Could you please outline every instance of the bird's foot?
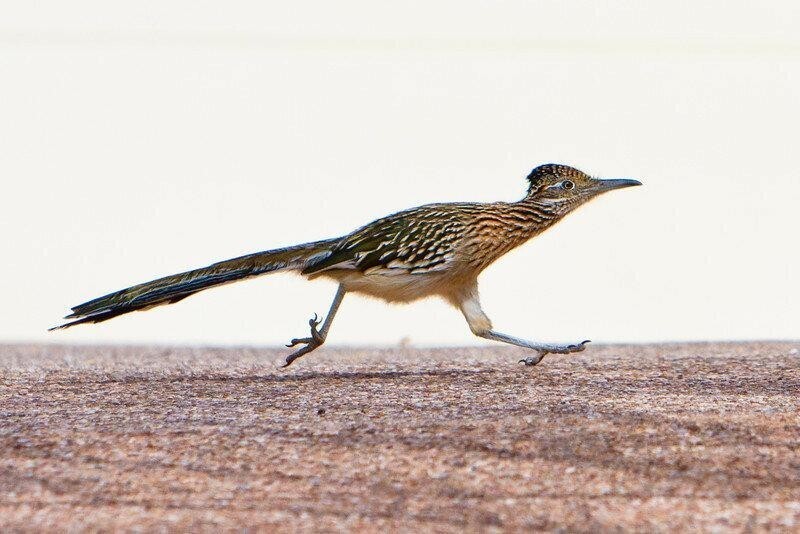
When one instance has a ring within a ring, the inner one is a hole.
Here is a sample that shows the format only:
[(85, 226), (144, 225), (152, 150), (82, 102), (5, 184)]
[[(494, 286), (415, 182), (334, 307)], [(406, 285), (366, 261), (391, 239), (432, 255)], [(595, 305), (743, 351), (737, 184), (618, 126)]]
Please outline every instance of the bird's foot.
[(585, 340), (579, 343), (566, 345), (553, 345), (543, 346), (540, 348), (534, 349), (536, 355), (522, 359), (517, 363), (523, 363), (527, 366), (534, 366), (541, 362), (547, 354), (551, 353), (562, 354), (566, 354), (584, 351), (590, 340)]
[(291, 340), (287, 347), (293, 347), (299, 344), (306, 344), (291, 354), (286, 358), (285, 363), (282, 367), (287, 367), (300, 357), (314, 350), (323, 344), (325, 340), (324, 336), (318, 331), (317, 327), (321, 322), (316, 313), (309, 321), (310, 333), (311, 337), (299, 338), (295, 338)]
[(289, 347), (293, 347), (298, 344), (305, 343), (305, 344), (314, 343), (320, 344), (324, 343), (324, 338), (321, 333), (317, 330), (317, 326), (321, 323), (316, 313), (314, 316), (309, 322), (311, 337), (299, 338), (294, 338), (285, 346)]

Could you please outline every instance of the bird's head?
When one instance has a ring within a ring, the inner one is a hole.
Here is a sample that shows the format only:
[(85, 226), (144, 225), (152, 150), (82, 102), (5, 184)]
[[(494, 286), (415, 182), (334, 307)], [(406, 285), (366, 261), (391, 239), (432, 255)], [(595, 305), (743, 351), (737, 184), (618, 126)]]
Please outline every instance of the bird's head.
[(569, 166), (557, 164), (545, 164), (533, 169), (527, 178), (530, 183), (526, 200), (531, 200), (541, 204), (546, 204), (560, 214), (565, 214), (591, 199), (603, 193), (613, 190), (628, 187), (642, 185), (640, 181), (629, 179), (602, 179), (594, 178), (575, 168)]

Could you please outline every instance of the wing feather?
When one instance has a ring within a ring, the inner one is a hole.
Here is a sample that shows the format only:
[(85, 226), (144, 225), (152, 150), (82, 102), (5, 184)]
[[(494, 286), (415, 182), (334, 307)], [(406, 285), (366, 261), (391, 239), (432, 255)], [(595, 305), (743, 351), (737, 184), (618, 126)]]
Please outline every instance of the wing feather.
[(445, 270), (454, 257), (454, 251), (463, 223), (457, 215), (456, 204), (433, 204), (397, 213), (373, 222), (343, 238), (328, 256), (309, 264), (301, 273), (312, 274), (331, 269), (353, 269), (369, 274), (422, 274), (430, 272)]

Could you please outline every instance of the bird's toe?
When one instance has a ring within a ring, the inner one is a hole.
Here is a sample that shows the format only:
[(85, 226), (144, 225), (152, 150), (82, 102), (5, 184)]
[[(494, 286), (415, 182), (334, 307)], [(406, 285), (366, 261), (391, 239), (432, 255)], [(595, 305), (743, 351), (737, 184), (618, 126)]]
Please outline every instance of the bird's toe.
[(546, 354), (538, 354), (535, 356), (529, 356), (523, 359), (520, 359), (518, 363), (522, 363), (526, 366), (534, 366), (541, 362), (545, 355)]

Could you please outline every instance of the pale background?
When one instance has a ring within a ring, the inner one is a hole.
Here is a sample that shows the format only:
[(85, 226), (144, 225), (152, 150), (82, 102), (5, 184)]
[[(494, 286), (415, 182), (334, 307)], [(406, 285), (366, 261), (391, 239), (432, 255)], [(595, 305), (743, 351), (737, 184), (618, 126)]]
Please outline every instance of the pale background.
[[(796, 2), (484, 2), (468, 1), (208, 2), (0, 1), (0, 237), (2, 241), (0, 339), (9, 341), (195, 343), (276, 345), (306, 332), (309, 315), (326, 311), (335, 287), (285, 275), (265, 277), (205, 292), (175, 305), (57, 333), (45, 333), (72, 305), (124, 286), (245, 253), (343, 234), (383, 214), (428, 202), (514, 200), (522, 196), (530, 167), (550, 161), (572, 164), (597, 176), (639, 178), (646, 186), (606, 195), (491, 267), (481, 279), (484, 306), (500, 331), (545, 340), (645, 341), (800, 337), (798, 228), (800, 100), (800, 5)], [(330, 343), (447, 345), (476, 343), (459, 312), (435, 300), (399, 307), (349, 296), (332, 330)]]

